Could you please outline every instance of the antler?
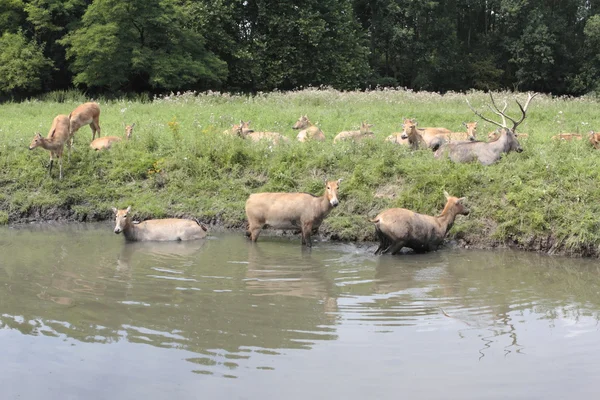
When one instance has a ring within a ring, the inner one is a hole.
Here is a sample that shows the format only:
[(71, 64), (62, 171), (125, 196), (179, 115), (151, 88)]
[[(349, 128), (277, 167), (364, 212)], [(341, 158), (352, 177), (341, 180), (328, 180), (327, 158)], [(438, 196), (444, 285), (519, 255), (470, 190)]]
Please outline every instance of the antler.
[(498, 126), (502, 128), (506, 128), (506, 123), (504, 119), (503, 117), (503, 124), (501, 124), (495, 121), (489, 119), (485, 117), (480, 113), (473, 108), (470, 103), (468, 99), (466, 99), (466, 101), (469, 107), (477, 116), (486, 121), (493, 124)]
[(526, 112), (530, 102), (537, 94), (537, 93), (532, 94), (528, 92), (528, 98), (524, 106), (522, 106), (520, 102), (516, 99), (515, 100), (519, 107), (522, 113), (522, 115), (521, 119), (517, 122), (513, 121), (514, 125), (513, 130), (514, 131), (519, 124), (524, 120), (526, 116)]
[(513, 124), (512, 132), (514, 132), (518, 125), (522, 123), (526, 116), (526, 112), (530, 102), (537, 94), (537, 93), (532, 94), (528, 92), (528, 98), (524, 106), (516, 99), (515, 100), (519, 107), (522, 113), (521, 119), (517, 121), (509, 116), (505, 113), (507, 106), (506, 100), (504, 103), (504, 106), (502, 110), (500, 110), (495, 101), (491, 92), (490, 91), (490, 96), (493, 107), (493, 109), (491, 105), (488, 105), (491, 111), (498, 115), (502, 118), (502, 125), (496, 122), (486, 118), (478, 112), (472, 107), (467, 98), (467, 103), (472, 111), (478, 116), (484, 120), (491, 123), (503, 128), (507, 128), (506, 123), (506, 119), (509, 119)]

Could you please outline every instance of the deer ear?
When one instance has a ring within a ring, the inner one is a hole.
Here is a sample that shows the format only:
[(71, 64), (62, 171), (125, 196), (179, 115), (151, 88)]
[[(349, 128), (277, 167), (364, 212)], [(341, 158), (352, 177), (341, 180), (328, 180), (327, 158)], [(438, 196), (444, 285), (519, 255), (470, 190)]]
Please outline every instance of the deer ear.
[(462, 203), (467, 200), (467, 197), (462, 197), (458, 199), (458, 202)]
[(131, 210), (131, 206), (128, 206), (128, 209), (127, 207), (126, 211), (128, 214)]
[(115, 215), (117, 214), (118, 210), (114, 207), (112, 207), (112, 210)]
[(49, 136), (51, 137), (54, 137), (55, 131), (55, 130), (54, 128)]
[(338, 181), (338, 185), (344, 180), (341, 178), (339, 179), (338, 179), (337, 183)]
[(133, 123), (131, 126), (131, 128), (134, 128), (136, 124), (137, 123)]
[(445, 189), (444, 191), (444, 195), (446, 198), (447, 200), (450, 196), (451, 197)]

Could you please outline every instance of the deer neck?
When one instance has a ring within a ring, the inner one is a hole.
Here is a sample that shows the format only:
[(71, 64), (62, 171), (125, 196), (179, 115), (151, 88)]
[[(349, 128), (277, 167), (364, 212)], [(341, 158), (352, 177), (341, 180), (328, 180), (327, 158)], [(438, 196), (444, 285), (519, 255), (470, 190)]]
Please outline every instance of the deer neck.
[(55, 151), (62, 147), (63, 143), (63, 142), (55, 138), (43, 138), (40, 142), (40, 146), (45, 149), (51, 151)]
[(440, 215), (436, 217), (438, 223), (444, 236), (452, 227), (454, 222), (457, 215), (457, 212), (455, 208), (451, 206), (447, 203), (444, 209)]
[(326, 215), (333, 207), (328, 198), (327, 191), (326, 189), (324, 193), (319, 199), (319, 207), (321, 212)]
[(134, 225), (129, 217), (127, 217), (123, 231), (124, 237), (125, 235), (126, 240), (130, 241), (134, 241), (137, 240), (137, 230), (138, 228)]

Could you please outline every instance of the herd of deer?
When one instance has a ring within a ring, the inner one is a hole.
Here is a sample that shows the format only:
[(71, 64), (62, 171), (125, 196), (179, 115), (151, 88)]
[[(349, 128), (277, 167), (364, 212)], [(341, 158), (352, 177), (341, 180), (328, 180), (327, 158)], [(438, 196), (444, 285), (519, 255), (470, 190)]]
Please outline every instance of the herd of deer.
[[(525, 119), (528, 106), (535, 95), (529, 94), (524, 106), (516, 100), (522, 116), (517, 120), (506, 114), (507, 102), (501, 110), (490, 93), (491, 103), (488, 108), (502, 119), (501, 123), (484, 117), (467, 102), (472, 111), (480, 118), (499, 127), (488, 135), (489, 142), (476, 141), (477, 122), (464, 123), (467, 132), (453, 132), (444, 128), (417, 128), (417, 123), (412, 119), (405, 119), (402, 132), (392, 134), (385, 140), (417, 149), (432, 149), (436, 158), (446, 157), (455, 162), (468, 162), (477, 161), (486, 166), (498, 161), (503, 153), (523, 151), (517, 139), (527, 134), (517, 134), (516, 129)], [(325, 191), (320, 197), (305, 193), (257, 193), (249, 195), (245, 208), (248, 224), (247, 234), (254, 243), (263, 228), (300, 231), (303, 245), (311, 248), (311, 236), (318, 228), (333, 208), (340, 204), (337, 195), (341, 179), (334, 181), (325, 181)], [(380, 244), (375, 254), (389, 253), (396, 254), (405, 246), (417, 252), (433, 251), (440, 245), (458, 215), (469, 215), (464, 203), (465, 198), (454, 197), (444, 192), (447, 202), (441, 214), (436, 217), (417, 213), (403, 208), (393, 208), (385, 210), (372, 219)], [(100, 137), (99, 115), (101, 111), (97, 103), (89, 102), (79, 106), (68, 115), (57, 115), (46, 139), (37, 132), (29, 147), (33, 149), (39, 146), (51, 152), (49, 171), (55, 157), (59, 159), (60, 176), (62, 180), (62, 153), (65, 144), (69, 149), (69, 157), (74, 134), (80, 127), (89, 124), (93, 132), (91, 146), (95, 150), (106, 149), (123, 138), (114, 136)], [(123, 233), (128, 241), (173, 241), (201, 239), (207, 236), (207, 228), (198, 221), (176, 218), (149, 220), (139, 223), (132, 222), (129, 207), (123, 210), (113, 209), (116, 220), (114, 234)], [(242, 121), (223, 133), (256, 141), (269, 140), (274, 144), (290, 140), (277, 132), (255, 132), (250, 127), (250, 121)], [(326, 135), (303, 114), (292, 128), (300, 130), (296, 138), (302, 142), (309, 140), (324, 141)], [(371, 126), (364, 121), (358, 131), (341, 131), (334, 139), (334, 143), (343, 140), (361, 140), (374, 137)], [(551, 138), (562, 140), (582, 140), (582, 135), (569, 133), (557, 135)], [(589, 140), (596, 149), (600, 149), (600, 133), (591, 132)], [(127, 125), (125, 138), (130, 138), (134, 125)], [(508, 128), (507, 119), (512, 122), (512, 127)]]

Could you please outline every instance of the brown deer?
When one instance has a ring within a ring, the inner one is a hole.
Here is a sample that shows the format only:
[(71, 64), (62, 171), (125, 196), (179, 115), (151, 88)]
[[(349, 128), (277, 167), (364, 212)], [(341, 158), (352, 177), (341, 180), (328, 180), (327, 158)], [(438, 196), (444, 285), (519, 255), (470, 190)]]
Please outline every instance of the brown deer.
[[(501, 133), (501, 129), (496, 129), (488, 134), (488, 141), (490, 142), (495, 141), (499, 138)], [(520, 138), (527, 138), (530, 136), (526, 133), (520, 133), (514, 132), (515, 137)]]
[(251, 122), (252, 121), (246, 121), (246, 123), (242, 120), (241, 119), (239, 124), (233, 124), (231, 128), (223, 132), (224, 135), (233, 135), (233, 136), (237, 135), (241, 137), (242, 137), (244, 133), (254, 132), (253, 131), (249, 126)]
[(435, 250), (443, 241), (447, 233), (451, 228), (457, 215), (468, 215), (469, 211), (463, 204), (465, 198), (452, 197), (448, 193), (444, 192), (447, 202), (440, 216), (432, 216), (421, 214), (402, 208), (393, 208), (385, 210), (370, 221), (375, 223), (376, 235), (381, 243), (374, 254), (397, 254), (404, 247), (410, 248), (417, 252), (425, 252)]
[(325, 193), (320, 197), (305, 193), (256, 193), (249, 196), (245, 208), (248, 221), (248, 228), (247, 235), (255, 243), (262, 229), (267, 226), (274, 229), (291, 230), (302, 230), (302, 245), (312, 247), (311, 234), (313, 230), (317, 230), (330, 211), (339, 204), (337, 194), (341, 179), (334, 181), (325, 181)]
[(333, 142), (335, 143), (342, 140), (350, 140), (359, 141), (368, 138), (374, 137), (374, 133), (370, 129), (374, 125), (369, 124), (365, 121), (363, 121), (360, 126), (359, 130), (349, 131), (343, 131), (338, 133), (334, 138)]
[(94, 102), (88, 102), (78, 106), (69, 114), (70, 126), (70, 133), (72, 138), (75, 132), (85, 125), (90, 125), (93, 135), (92, 140), (94, 140), (97, 132), (99, 137), (101, 136), (101, 131), (99, 123), (100, 109), (99, 105)]
[(445, 128), (417, 128), (417, 122), (413, 119), (406, 118), (403, 122), (403, 130), (400, 138), (404, 140), (409, 138), (409, 136), (416, 137), (417, 133), (421, 137), (426, 145), (422, 148), (429, 148), (434, 151), (438, 149), (441, 145), (449, 140), (448, 135), (452, 132)]
[(127, 241), (181, 241), (201, 239), (206, 237), (207, 228), (199, 222), (194, 220), (172, 218), (149, 220), (134, 224), (131, 220), (130, 214), (131, 210), (131, 205), (127, 209), (123, 210), (112, 208), (115, 215), (115, 223), (114, 233), (117, 234), (123, 233)]
[(308, 119), (307, 115), (302, 115), (298, 120), (292, 127), (292, 129), (300, 129), (300, 130), (296, 138), (298, 141), (303, 142), (310, 140), (325, 141), (325, 135), (319, 127), (315, 125)]
[[(526, 112), (530, 102), (537, 94), (528, 94), (528, 99), (523, 107), (517, 99), (516, 101), (521, 111), (522, 115), (518, 121), (508, 116), (504, 111), (506, 107), (502, 110), (498, 108), (491, 93), (490, 92), (491, 102), (490, 109), (502, 118), (502, 123), (488, 119), (472, 108), (468, 100), (467, 102), (472, 111), (478, 116), (484, 120), (500, 127), (501, 131), (499, 138), (495, 141), (489, 142), (476, 142), (450, 143), (443, 146), (435, 152), (435, 157), (440, 158), (447, 155), (452, 161), (461, 163), (470, 162), (478, 160), (482, 165), (490, 165), (498, 161), (503, 153), (508, 153), (512, 151), (521, 152), (523, 150), (518, 141), (514, 133), (516, 129), (524, 120), (526, 116)], [(507, 127), (506, 119), (509, 119), (513, 124), (512, 128)]]
[(596, 149), (600, 149), (600, 132), (589, 131), (589, 143)]
[(465, 126), (467, 130), (466, 132), (452, 132), (447, 135), (450, 141), (476, 141), (477, 129), (478, 122), (463, 122), (463, 126)]
[(59, 163), (59, 179), (62, 179), (62, 156), (65, 144), (68, 146), (68, 156), (70, 161), (70, 151), (71, 145), (70, 140), (71, 138), (69, 126), (69, 120), (68, 116), (60, 114), (55, 117), (47, 137), (43, 138), (40, 133), (36, 133), (29, 146), (29, 150), (33, 150), (37, 147), (41, 147), (50, 152), (49, 174), (51, 175), (54, 159), (56, 157)]
[[(113, 144), (122, 140), (122, 138), (117, 136), (106, 136), (104, 137), (100, 137), (93, 140), (90, 145), (91, 148), (97, 151), (109, 149)], [(125, 126), (125, 139), (130, 140), (135, 124)]]
[(582, 140), (583, 138), (584, 137), (580, 134), (576, 133), (561, 133), (551, 137), (552, 140), (570, 141), (575, 140)]
[(258, 132), (253, 130), (249, 127), (250, 121), (246, 122), (240, 121), (240, 125), (233, 127), (238, 129), (235, 132), (237, 135), (245, 139), (249, 139), (255, 142), (258, 142), (262, 140), (266, 140), (271, 141), (275, 146), (281, 142), (289, 142), (288, 138), (276, 132)]

